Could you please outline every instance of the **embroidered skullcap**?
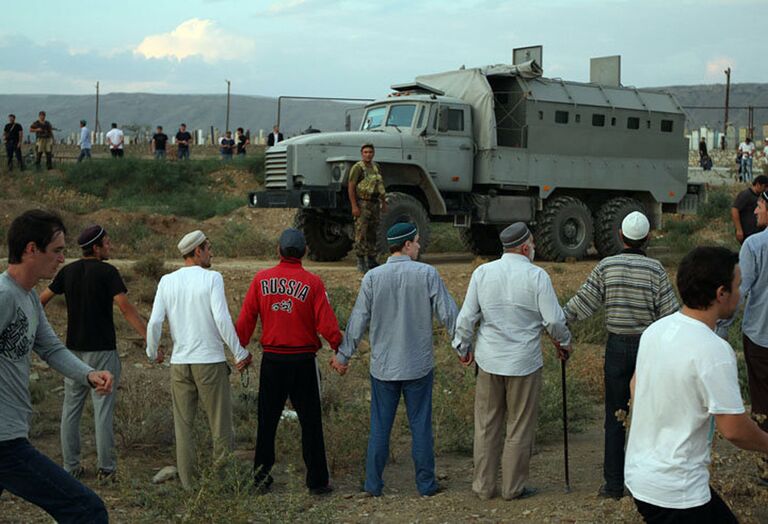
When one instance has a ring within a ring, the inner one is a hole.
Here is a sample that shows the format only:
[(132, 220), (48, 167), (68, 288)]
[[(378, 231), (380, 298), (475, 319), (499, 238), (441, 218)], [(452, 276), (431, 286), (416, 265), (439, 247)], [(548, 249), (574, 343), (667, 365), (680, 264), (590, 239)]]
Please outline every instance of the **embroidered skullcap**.
[(205, 242), (206, 238), (205, 234), (201, 230), (196, 230), (185, 235), (178, 244), (177, 246), (182, 255), (186, 255)]
[(283, 231), (279, 239), (279, 247), (284, 250), (290, 248), (294, 248), (299, 251), (303, 252), (306, 248), (306, 241), (304, 235), (300, 230), (293, 228), (289, 228)]
[(642, 213), (638, 211), (634, 211), (626, 216), (622, 222), (621, 230), (624, 237), (631, 240), (641, 240), (647, 237), (650, 229), (650, 225), (646, 216)]
[(80, 234), (77, 241), (80, 248), (85, 248), (99, 241), (106, 234), (106, 230), (102, 226), (94, 224), (85, 228)]
[(417, 228), (415, 224), (407, 222), (399, 222), (390, 227), (387, 231), (387, 241), (390, 246), (394, 246), (402, 244), (407, 241), (413, 241), (417, 234)]
[(517, 247), (525, 243), (531, 235), (530, 231), (525, 223), (521, 222), (516, 222), (507, 227), (500, 233), (499, 237), (503, 247), (506, 248), (512, 248)]

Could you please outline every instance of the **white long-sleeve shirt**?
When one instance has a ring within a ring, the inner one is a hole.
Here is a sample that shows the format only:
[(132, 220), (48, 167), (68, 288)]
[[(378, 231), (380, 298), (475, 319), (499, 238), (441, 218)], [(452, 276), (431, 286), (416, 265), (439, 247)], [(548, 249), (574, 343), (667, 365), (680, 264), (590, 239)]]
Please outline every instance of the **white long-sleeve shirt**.
[(564, 346), (570, 344), (571, 335), (566, 325), (566, 320), (550, 279), (545, 271), (531, 263), (524, 255), (505, 253), (500, 260), (481, 265), (473, 272), (464, 302), (457, 320), (453, 347), (463, 353), (472, 343), (475, 325), (480, 322), (474, 353), (477, 364), (488, 373), (507, 376), (523, 376), (531, 374), (543, 366), (541, 343), (542, 328), (546, 330), (554, 339)]
[(165, 318), (168, 317), (173, 344), (171, 364), (206, 364), (226, 361), (223, 345), (226, 343), (238, 363), (249, 355), (239, 342), (228, 308), (221, 274), (198, 266), (186, 266), (162, 277), (159, 283), (150, 319), (147, 326), (147, 355), (151, 360), (155, 360)]

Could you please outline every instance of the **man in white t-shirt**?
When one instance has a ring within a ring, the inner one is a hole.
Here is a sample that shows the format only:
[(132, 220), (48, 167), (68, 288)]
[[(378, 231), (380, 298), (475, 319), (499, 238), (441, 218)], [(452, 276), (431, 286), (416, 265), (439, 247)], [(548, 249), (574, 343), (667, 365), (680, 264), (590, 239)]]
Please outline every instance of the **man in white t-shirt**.
[(252, 357), (240, 344), (229, 312), (221, 273), (210, 270), (212, 255), (211, 245), (202, 231), (197, 230), (184, 236), (177, 246), (184, 258), (184, 266), (170, 274), (163, 276), (159, 283), (147, 329), (147, 355), (152, 361), (162, 362), (164, 357), (159, 345), (164, 319), (168, 317), (173, 345), (171, 361), (171, 388), (175, 431), (177, 464), (179, 477), (184, 488), (191, 489), (196, 476), (196, 456), (194, 438), (194, 421), (198, 404), (206, 414), (213, 438), (215, 459), (232, 450), (234, 446), (229, 369), (223, 347), (225, 342), (234, 356), (237, 368), (240, 372), (250, 364)]
[(124, 151), (124, 134), (122, 130), (118, 128), (117, 123), (112, 123), (110, 131), (106, 135), (106, 139), (112, 158), (122, 158)]
[(750, 137), (747, 137), (739, 146), (738, 151), (741, 156), (741, 174), (744, 180), (751, 183), (752, 179), (752, 171), (753, 157), (755, 153), (755, 146)]
[(632, 381), (632, 413), (625, 467), (625, 481), (643, 518), (648, 522), (678, 522), (715, 523), (738, 522), (730, 509), (709, 485), (709, 470), (712, 440), (715, 428), (729, 441), (740, 448), (768, 453), (768, 437), (745, 412), (740, 393), (735, 353), (727, 342), (717, 336), (714, 331), (717, 320), (730, 318), (738, 308), (741, 276), (736, 253), (721, 247), (698, 247), (685, 256), (678, 269), (677, 284), (684, 306), (681, 311), (657, 321), (645, 330), (641, 338), (635, 376)]

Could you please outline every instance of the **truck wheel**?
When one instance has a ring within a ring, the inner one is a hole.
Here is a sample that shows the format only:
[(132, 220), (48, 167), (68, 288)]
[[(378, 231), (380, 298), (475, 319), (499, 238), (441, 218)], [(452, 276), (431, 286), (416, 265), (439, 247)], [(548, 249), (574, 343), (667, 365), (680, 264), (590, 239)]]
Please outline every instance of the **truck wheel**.
[(584, 257), (593, 240), (593, 222), (590, 210), (585, 203), (577, 198), (566, 196), (560, 196), (546, 202), (544, 209), (539, 215), (537, 222), (535, 241), (536, 241), (536, 253), (541, 255), (544, 260), (562, 261), (570, 258), (580, 260)]
[(386, 231), (393, 225), (398, 222), (410, 222), (415, 223), (418, 229), (419, 239), (419, 243), (421, 247), (421, 252), (426, 252), (429, 245), (431, 236), (430, 231), (430, 220), (426, 210), (419, 200), (412, 196), (401, 192), (392, 192), (387, 194), (387, 213), (382, 216), (379, 232), (378, 244), (380, 252), (388, 252), (388, 248), (386, 240)]
[(294, 219), (294, 227), (303, 231), (309, 250), (309, 258), (316, 261), (336, 261), (344, 258), (353, 247), (353, 240), (347, 234), (345, 230), (345, 224), (316, 211), (310, 210), (298, 210)]
[(622, 222), (627, 215), (635, 211), (639, 211), (647, 216), (647, 212), (639, 201), (628, 197), (618, 197), (608, 201), (600, 207), (596, 215), (595, 236), (595, 246), (601, 257), (605, 257), (614, 255), (620, 252), (623, 248), (623, 242), (619, 232)]
[(460, 229), (460, 236), (463, 243), (468, 250), (477, 255), (488, 256), (500, 256), (502, 252), (502, 246), (499, 237), (499, 230), (497, 226), (482, 224), (473, 224), (468, 228), (464, 228)]

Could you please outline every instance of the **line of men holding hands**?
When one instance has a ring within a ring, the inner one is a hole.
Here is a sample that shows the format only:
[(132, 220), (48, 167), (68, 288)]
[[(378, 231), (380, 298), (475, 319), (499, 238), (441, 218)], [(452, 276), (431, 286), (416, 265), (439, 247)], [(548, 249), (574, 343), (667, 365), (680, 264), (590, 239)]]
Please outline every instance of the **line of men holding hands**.
[[(198, 404), (207, 416), (217, 457), (234, 449), (231, 396), (224, 344), (228, 346), (241, 372), (253, 361), (246, 350), (259, 318), (262, 324), (257, 440), (254, 461), (255, 485), (263, 493), (270, 488), (275, 457), (275, 434), (286, 399), (290, 399), (300, 419), (307, 488), (318, 496), (333, 491), (325, 453), (320, 402), (320, 373), (316, 358), (323, 337), (334, 352), (329, 365), (342, 376), (367, 330), (370, 344), (371, 413), (364, 490), (369, 496), (381, 496), (390, 434), (401, 394), (404, 398), (411, 434), (416, 486), (421, 496), (431, 496), (443, 490), (436, 480), (432, 426), (433, 317), (446, 328), (462, 365), (478, 364), (475, 398), (473, 491), (481, 498), (523, 499), (537, 492), (527, 484), (542, 382), (542, 330), (553, 340), (559, 359), (567, 359), (572, 347), (568, 323), (585, 319), (604, 306), (608, 336), (605, 365), (606, 402), (604, 479), (599, 496), (621, 498), (627, 485), (643, 518), (694, 518), (721, 523), (735, 517), (708, 484), (708, 469), (712, 420), (724, 436), (740, 447), (768, 453), (768, 434), (746, 416), (739, 392), (734, 352), (714, 331), (716, 320), (732, 317), (740, 303), (738, 255), (722, 248), (697, 248), (685, 257), (678, 272), (678, 286), (684, 305), (681, 311), (663, 266), (644, 254), (650, 224), (642, 213), (632, 213), (621, 223), (625, 252), (602, 260), (567, 306), (561, 308), (548, 274), (534, 264), (535, 238), (524, 223), (513, 224), (499, 234), (505, 252), (500, 259), (480, 266), (474, 271), (460, 312), (435, 268), (417, 261), (420, 248), (416, 225), (398, 222), (387, 231), (390, 259), (366, 273), (343, 336), (320, 278), (304, 269), (301, 260), (308, 250), (301, 231), (284, 230), (278, 244), (279, 265), (256, 273), (235, 326), (230, 317), (221, 274), (211, 270), (212, 245), (201, 230), (187, 234), (178, 244), (184, 267), (161, 278), (146, 331), (148, 357), (160, 363), (165, 359), (159, 345), (164, 320), (168, 319), (174, 344), (171, 359), (171, 387), (179, 478), (185, 488), (194, 487), (197, 469), (193, 427)], [(65, 227), (56, 216), (37, 210), (16, 218), (9, 231), (9, 269), (0, 276), (0, 297), (20, 306), (3, 309), (0, 320), (0, 419), (9, 430), (0, 430), (0, 487), (38, 504), (61, 522), (73, 521), (73, 505), (105, 522), (106, 511), (98, 496), (73, 478), (79, 473), (79, 441), (73, 433), (89, 387), (113, 399), (96, 418), (100, 479), (115, 478), (114, 446), (111, 440), (114, 388), (119, 378), (119, 358), (79, 354), (75, 360), (51, 332), (33, 289), (40, 278), (51, 278), (62, 261)], [(107, 231), (96, 225), (80, 234), (83, 260), (66, 266), (42, 295), (43, 305), (59, 292), (67, 295), (68, 342), (99, 328), (109, 343), (82, 351), (114, 352), (112, 318), (85, 325), (89, 296), (115, 302), (138, 333), (144, 335), (144, 323), (124, 296), (126, 289), (115, 268), (106, 263), (110, 247)], [(61, 428), (65, 472), (33, 449), (27, 438), (29, 350), (34, 350), (68, 378)], [(30, 480), (32, 465), (8, 464), (17, 449), (38, 454), (69, 504)], [(766, 413), (768, 375), (762, 354), (749, 365), (753, 413)], [(747, 312), (762, 318), (768, 307), (763, 305), (759, 261), (749, 263)], [(625, 460), (625, 431), (614, 412), (628, 409), (631, 388), (635, 389), (632, 424)], [(768, 196), (762, 195), (756, 214), (761, 224), (768, 223)], [(752, 236), (744, 246), (768, 252), (768, 239)], [(502, 473), (500, 491), (496, 481), (499, 467)]]

